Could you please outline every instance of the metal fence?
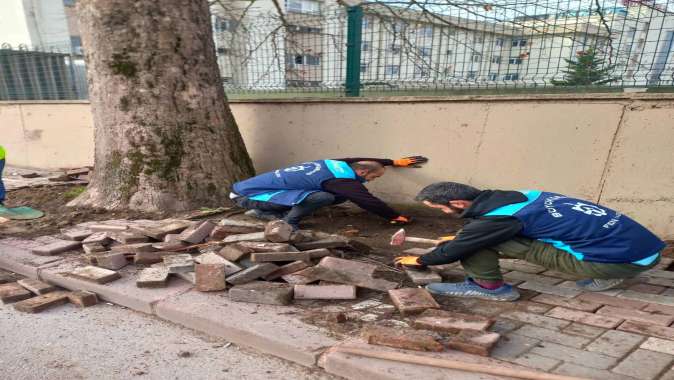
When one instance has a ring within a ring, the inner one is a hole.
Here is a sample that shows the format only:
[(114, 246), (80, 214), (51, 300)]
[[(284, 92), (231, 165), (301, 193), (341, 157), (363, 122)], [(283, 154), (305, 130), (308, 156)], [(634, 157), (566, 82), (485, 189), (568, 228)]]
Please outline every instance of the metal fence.
[[(287, 0), (283, 14), (262, 7), (223, 11), (213, 9), (213, 29), (217, 56), (224, 88), (230, 98), (323, 96), (438, 95), (470, 93), (505, 93), (621, 91), (625, 88), (643, 88), (649, 91), (674, 91), (674, 10), (670, 1), (626, 0), (500, 0), (493, 2), (474, 0), (458, 3), (449, 0), (385, 1), (352, 7), (344, 7), (314, 0)], [(80, 51), (36, 51), (28, 49), (10, 49), (6, 45), (0, 52), (0, 100), (27, 99), (82, 99), (87, 97), (84, 64)]]

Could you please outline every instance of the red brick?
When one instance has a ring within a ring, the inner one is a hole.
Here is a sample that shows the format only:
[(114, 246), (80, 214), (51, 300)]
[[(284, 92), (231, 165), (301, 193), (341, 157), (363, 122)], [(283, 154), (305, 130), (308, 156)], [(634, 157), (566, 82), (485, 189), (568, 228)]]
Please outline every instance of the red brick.
[(385, 291), (396, 288), (399, 283), (380, 278), (374, 278), (373, 274), (378, 268), (376, 265), (355, 261), (331, 257), (325, 257), (320, 261), (318, 265), (312, 268), (312, 272), (317, 280), (329, 281), (353, 285), (374, 290)]
[(122, 253), (110, 253), (112, 254), (101, 255), (96, 257), (97, 266), (107, 269), (113, 270), (117, 270), (122, 268), (128, 264), (126, 256)]
[(644, 284), (636, 284), (628, 288), (630, 289), (630, 290), (643, 293), (654, 294), (659, 294), (663, 292), (666, 288), (663, 286)]
[(628, 320), (621, 324), (617, 329), (618, 330), (635, 333), (648, 336), (653, 336), (671, 340), (674, 340), (674, 328), (670, 327), (666, 327), (642, 322), (632, 321)]
[(625, 309), (608, 306), (604, 306), (595, 313), (602, 315), (610, 316), (623, 319), (642, 322), (665, 326), (669, 326), (674, 320), (674, 316), (662, 315), (656, 315), (641, 311), (630, 309)]
[(492, 325), (493, 320), (480, 316), (433, 309), (428, 309), (415, 319), (413, 323), (414, 327), (420, 329), (425, 329), (442, 332), (457, 333), (463, 330), (471, 330), (484, 331)]
[(198, 244), (204, 241), (206, 237), (208, 237), (211, 232), (215, 227), (215, 224), (209, 221), (204, 221), (204, 222), (196, 226), (189, 227), (180, 234), (179, 240), (192, 244)]
[(100, 232), (111, 232), (124, 231), (128, 230), (129, 226), (126, 224), (96, 224), (92, 225), (89, 225), (88, 228), (93, 231)]
[(244, 246), (238, 243), (234, 243), (236, 244), (231, 244), (224, 247), (217, 254), (226, 259), (234, 262), (240, 259), (253, 251), (252, 249)]
[(31, 279), (25, 278), (27, 279), (22, 279), (17, 281), (17, 283), (33, 293), (40, 295), (42, 295), (56, 290), (56, 287), (38, 280)]
[(166, 223), (157, 227), (152, 227), (130, 226), (131, 230), (139, 234), (150, 237), (157, 240), (163, 240), (167, 235), (172, 234), (177, 234), (183, 231), (192, 225), (191, 221), (177, 220), (172, 221), (170, 220), (160, 221)]
[(674, 306), (663, 305), (659, 304), (654, 304), (650, 303), (642, 310), (650, 313), (657, 314), (674, 315)]
[(443, 345), (435, 338), (434, 334), (421, 331), (414, 331), (402, 329), (377, 326), (371, 326), (363, 331), (363, 336), (369, 344), (382, 345), (397, 348), (421, 351), (439, 352), (444, 350)]
[(294, 285), (294, 298), (297, 299), (356, 299), (356, 287), (352, 285)]
[(422, 288), (406, 288), (402, 289), (393, 289), (388, 291), (391, 300), (403, 316), (421, 313), (428, 309), (436, 309), (440, 307), (438, 304), (427, 290)]
[(13, 283), (8, 283), (0, 285), (0, 300), (4, 304), (11, 303), (27, 299), (33, 296), (33, 294), (17, 283), (15, 282)]
[(572, 309), (589, 312), (594, 312), (598, 309), (604, 305), (594, 302), (587, 301), (577, 298), (568, 299), (550, 295), (545, 294), (541, 294), (531, 299), (533, 301), (555, 306), (559, 306)]
[(641, 309), (647, 305), (647, 303), (642, 301), (632, 300), (610, 296), (598, 293), (584, 293), (576, 297), (576, 299), (617, 307), (626, 308)]
[(266, 226), (264, 233), (265, 233), (265, 237), (268, 241), (273, 242), (280, 243), (289, 241), (293, 231), (293, 227), (284, 221), (280, 220), (275, 221), (269, 222)]
[(265, 238), (264, 232), (256, 232), (252, 233), (243, 234), (229, 235), (221, 241), (224, 243), (247, 242), (264, 242)]
[(136, 286), (140, 288), (157, 288), (166, 287), (169, 275), (168, 268), (161, 266), (156, 267), (146, 268), (139, 273), (139, 276), (136, 281)]
[(85, 291), (79, 290), (81, 291), (68, 292), (68, 298), (69, 302), (83, 308), (95, 305), (99, 302), (96, 294), (91, 292)]
[(109, 234), (106, 232), (96, 232), (91, 235), (83, 240), (82, 243), (85, 244), (94, 244), (92, 243), (106, 244), (110, 243), (112, 239), (111, 239)]
[(263, 277), (263, 279), (269, 281), (277, 279), (287, 275), (289, 275), (310, 267), (308, 266), (310, 265), (303, 261), (297, 261), (284, 265), (280, 267), (266, 276)]
[(462, 330), (459, 334), (449, 337), (446, 342), (446, 345), (450, 348), (477, 355), (485, 356), (489, 356), (491, 350), (499, 340), (500, 336), (498, 333), (469, 330)]
[(246, 284), (234, 286), (229, 292), (229, 296), (232, 301), (263, 304), (282, 305), (288, 305), (292, 300), (293, 288), (286, 284), (261, 281), (254, 281)]
[(196, 285), (196, 289), (203, 292), (210, 291), (220, 291), (226, 289), (225, 276), (225, 264), (200, 264), (195, 267)]
[(60, 240), (40, 247), (34, 248), (31, 250), (33, 254), (44, 256), (54, 255), (78, 248), (83, 244), (79, 241)]
[(118, 242), (126, 245), (133, 244), (146, 243), (150, 241), (150, 240), (147, 236), (143, 235), (133, 232), (127, 231), (116, 233), (111, 234), (112, 239)]
[(577, 322), (593, 326), (610, 329), (614, 328), (624, 321), (624, 319), (616, 318), (608, 316), (602, 316), (586, 312), (559, 307), (556, 307), (545, 314), (546, 316)]
[(83, 228), (70, 228), (72, 229), (62, 230), (63, 237), (64, 236), (70, 240), (81, 241), (93, 234), (93, 231)]
[(64, 304), (68, 302), (68, 292), (62, 291), (56, 291), (21, 301), (14, 304), (14, 308), (18, 311), (30, 313), (38, 313), (52, 307)]
[[(111, 247), (111, 252), (120, 253), (125, 253), (134, 254), (143, 252), (153, 252), (158, 250), (155, 248), (153, 243), (139, 243), (135, 244), (120, 245)], [(163, 244), (161, 243), (155, 243), (158, 244)]]
[(297, 260), (309, 262), (311, 258), (309, 254), (305, 252), (259, 252), (251, 254), (251, 261), (256, 262), (276, 262), (299, 261)]
[(182, 249), (189, 246), (189, 244), (181, 241), (179, 240), (168, 240), (170, 241), (161, 242), (152, 244), (151, 247), (155, 249), (153, 250), (166, 251), (174, 251)]
[(262, 231), (266, 228), (264, 223), (254, 223), (231, 219), (222, 219), (218, 224), (218, 226), (221, 230), (226, 231), (228, 235), (235, 234), (244, 234)]

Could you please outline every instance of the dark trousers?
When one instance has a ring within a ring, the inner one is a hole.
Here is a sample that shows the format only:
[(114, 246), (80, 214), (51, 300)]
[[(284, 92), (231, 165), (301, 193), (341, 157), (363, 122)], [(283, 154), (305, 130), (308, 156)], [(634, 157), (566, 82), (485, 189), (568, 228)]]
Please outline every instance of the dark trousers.
[(3, 203), (5, 199), (5, 195), (6, 193), (4, 185), (2, 179), (2, 173), (4, 169), (5, 163), (5, 159), (0, 159), (0, 203)]
[(248, 199), (247, 197), (240, 197), (235, 199), (236, 204), (242, 208), (251, 209), (256, 209), (265, 212), (278, 214), (279, 218), (292, 225), (298, 225), (302, 218), (310, 215), (319, 208), (345, 202), (345, 198), (336, 196), (331, 193), (322, 191), (309, 194), (302, 202), (293, 206), (288, 206), (277, 204), (270, 202), (265, 202)]

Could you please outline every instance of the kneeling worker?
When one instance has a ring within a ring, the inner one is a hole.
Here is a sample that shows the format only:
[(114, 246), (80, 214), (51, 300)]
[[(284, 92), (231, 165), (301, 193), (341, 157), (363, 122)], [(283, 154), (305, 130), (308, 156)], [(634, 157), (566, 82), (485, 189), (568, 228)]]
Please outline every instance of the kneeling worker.
[(348, 158), (332, 160), (322, 160), (307, 162), (269, 172), (235, 183), (230, 196), (238, 206), (251, 210), (245, 214), (264, 219), (283, 219), (294, 228), (298, 229), (300, 220), (322, 207), (349, 201), (368, 211), (387, 219), (395, 224), (403, 224), (409, 222), (409, 218), (405, 217), (371, 194), (362, 183), (373, 180), (385, 174), (385, 166), (406, 167), (416, 167), (428, 161), (426, 157), (414, 156), (396, 160), (365, 158)]
[(660, 261), (660, 252), (666, 244), (647, 229), (623, 214), (591, 202), (553, 193), (529, 190), (521, 191), (479, 190), (467, 185), (451, 182), (441, 182), (427, 186), (415, 198), (427, 206), (438, 209), (450, 215), (470, 220), (452, 241), (442, 244), (432, 251), (420, 257), (403, 257), (396, 259), (400, 265), (411, 266), (439, 265), (460, 261), (468, 277), (463, 283), (434, 283), (426, 286), (429, 291), (436, 294), (460, 297), (471, 297), (510, 302), (520, 297), (517, 290), (504, 283), (499, 264), (499, 257), (520, 259), (553, 270), (577, 276), (580, 280), (575, 283), (579, 288), (590, 291), (607, 290), (655, 266)]

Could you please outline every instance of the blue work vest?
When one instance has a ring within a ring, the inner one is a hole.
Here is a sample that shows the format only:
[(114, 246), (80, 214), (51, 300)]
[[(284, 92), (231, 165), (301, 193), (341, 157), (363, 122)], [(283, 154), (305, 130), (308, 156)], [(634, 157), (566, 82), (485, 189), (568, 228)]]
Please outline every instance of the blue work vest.
[(269, 172), (233, 184), (233, 191), (238, 195), (247, 197), (252, 200), (268, 202), (282, 205), (291, 206), (299, 203), (310, 194), (322, 190), (322, 183), (327, 180), (337, 178), (357, 179), (356, 174), (346, 162), (333, 160), (318, 160), (295, 165)]
[(640, 265), (649, 265), (659, 258), (659, 253), (665, 246), (664, 242), (648, 230), (627, 216), (603, 206), (591, 202), (553, 193), (530, 190), (520, 192), (527, 197), (527, 201), (503, 206), (488, 212), (483, 216), (513, 216), (523, 224), (522, 236), (543, 241), (571, 254), (578, 260), (608, 263), (632, 263)]

